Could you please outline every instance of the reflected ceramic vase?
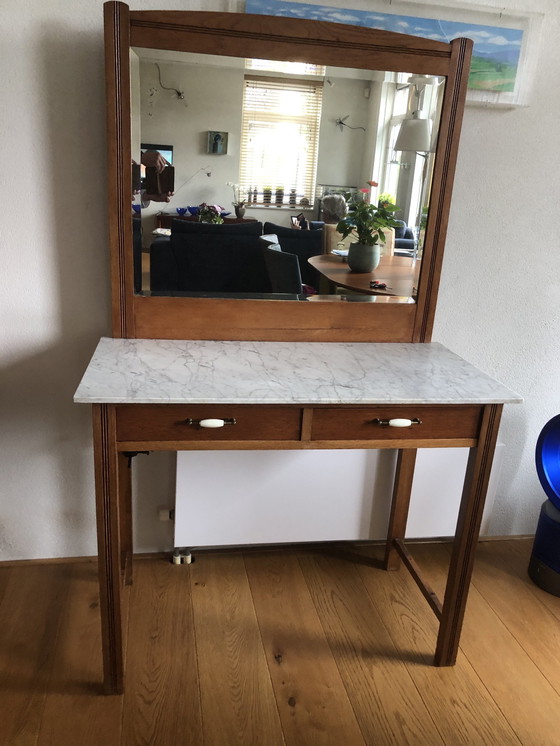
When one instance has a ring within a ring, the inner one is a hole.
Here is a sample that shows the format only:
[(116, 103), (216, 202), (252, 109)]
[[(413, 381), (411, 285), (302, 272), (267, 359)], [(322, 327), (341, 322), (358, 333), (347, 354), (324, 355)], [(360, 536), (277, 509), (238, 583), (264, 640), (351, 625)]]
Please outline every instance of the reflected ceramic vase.
[(347, 262), (351, 272), (362, 273), (372, 272), (379, 265), (380, 259), (380, 244), (369, 245), (357, 243), (351, 243), (348, 252)]
[(244, 215), (246, 210), (244, 206), (239, 205), (235, 205), (235, 214), (237, 218), (243, 218)]

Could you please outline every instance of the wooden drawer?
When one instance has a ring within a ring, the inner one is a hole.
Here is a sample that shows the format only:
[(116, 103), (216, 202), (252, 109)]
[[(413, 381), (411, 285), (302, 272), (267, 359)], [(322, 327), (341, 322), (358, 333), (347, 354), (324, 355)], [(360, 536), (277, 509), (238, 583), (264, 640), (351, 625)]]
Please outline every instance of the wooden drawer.
[[(301, 429), (301, 407), (233, 405), (170, 405), (118, 405), (117, 410), (117, 441), (230, 441), (265, 440), (299, 440)], [(205, 428), (195, 424), (188, 424), (189, 419), (197, 421), (203, 419), (212, 419), (235, 420), (235, 424), (228, 424), (218, 428)]]
[[(482, 407), (478, 405), (451, 406), (390, 405), (381, 407), (377, 406), (365, 407), (344, 407), (316, 409), (314, 413), (311, 434), (311, 440), (393, 440), (435, 438), (447, 439), (460, 438), (477, 438)], [(388, 420), (394, 418), (413, 419), (417, 418), (422, 422), (408, 427), (394, 427), (378, 424), (375, 420)]]

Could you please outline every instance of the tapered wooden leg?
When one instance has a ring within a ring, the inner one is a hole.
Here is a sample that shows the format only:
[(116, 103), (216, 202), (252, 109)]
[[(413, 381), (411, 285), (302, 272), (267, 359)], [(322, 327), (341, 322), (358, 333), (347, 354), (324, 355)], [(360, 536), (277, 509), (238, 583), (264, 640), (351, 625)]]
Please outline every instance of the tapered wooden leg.
[(401, 559), (395, 548), (394, 543), (396, 539), (404, 539), (406, 529), (417, 450), (412, 448), (410, 449), (400, 449), (398, 453), (394, 486), (384, 562), (384, 569), (389, 570), (399, 570)]
[(123, 692), (123, 648), (121, 610), (121, 565), (120, 546), (118, 454), (116, 448), (116, 418), (114, 405), (96, 404), (93, 407), (93, 428), (98, 549), (98, 563), (104, 678), (104, 685), (106, 694), (118, 694)]
[(120, 539), (121, 569), (124, 585), (132, 585), (132, 555), (133, 551), (132, 518), (131, 459), (119, 451), (118, 458), (119, 509), (120, 529)]
[(485, 406), (477, 447), (470, 450), (465, 479), (444, 599), (434, 662), (439, 666), (452, 666), (456, 660), (478, 538), (502, 410), (502, 404), (493, 404)]

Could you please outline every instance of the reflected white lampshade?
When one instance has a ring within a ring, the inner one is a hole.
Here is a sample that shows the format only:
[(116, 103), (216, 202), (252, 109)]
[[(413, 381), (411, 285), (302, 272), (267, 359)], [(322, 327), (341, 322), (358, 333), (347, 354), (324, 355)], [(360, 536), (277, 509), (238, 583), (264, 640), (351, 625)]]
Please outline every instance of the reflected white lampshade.
[(418, 113), (414, 112), (412, 118), (403, 121), (393, 150), (403, 151), (428, 152), (432, 150), (432, 120), (419, 118)]

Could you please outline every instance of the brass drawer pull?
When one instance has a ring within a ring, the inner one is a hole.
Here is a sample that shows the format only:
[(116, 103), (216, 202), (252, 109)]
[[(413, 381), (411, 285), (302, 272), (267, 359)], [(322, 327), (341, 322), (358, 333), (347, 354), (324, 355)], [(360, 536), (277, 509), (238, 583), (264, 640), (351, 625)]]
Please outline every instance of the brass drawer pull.
[(402, 418), (397, 418), (384, 420), (377, 418), (372, 421), (372, 423), (377, 425), (395, 427), (409, 427), (413, 425), (418, 425), (423, 423), (419, 418), (408, 419)]
[(231, 418), (221, 419), (213, 418), (197, 420), (190, 418), (186, 420), (186, 424), (191, 425), (195, 425), (202, 428), (211, 428), (209, 429), (220, 428), (226, 425), (233, 425), (237, 424), (235, 418)]

